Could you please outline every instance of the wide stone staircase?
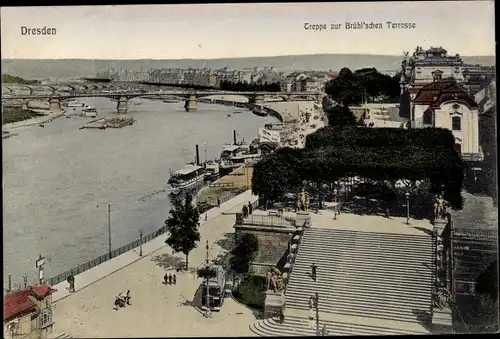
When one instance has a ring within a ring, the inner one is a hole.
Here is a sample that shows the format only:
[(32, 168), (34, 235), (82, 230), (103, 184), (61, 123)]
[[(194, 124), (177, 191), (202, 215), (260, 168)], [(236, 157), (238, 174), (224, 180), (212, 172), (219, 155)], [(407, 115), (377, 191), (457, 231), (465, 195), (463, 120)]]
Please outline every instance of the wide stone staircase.
[[(260, 320), (251, 325), (252, 332), (262, 336), (299, 335), (315, 335), (317, 326), (308, 319), (309, 311), (309, 298), (319, 292), (319, 311), (320, 327), (326, 326), (329, 335), (356, 335), (413, 334), (430, 333), (426, 328), (429, 318), (433, 277), (432, 240), (431, 235), (419, 235), (367, 232), (331, 229), (311, 228), (306, 230), (301, 241), (286, 291), (286, 303), (285, 320), (282, 324), (276, 319)], [(313, 281), (310, 275), (312, 263), (317, 265), (317, 281)]]

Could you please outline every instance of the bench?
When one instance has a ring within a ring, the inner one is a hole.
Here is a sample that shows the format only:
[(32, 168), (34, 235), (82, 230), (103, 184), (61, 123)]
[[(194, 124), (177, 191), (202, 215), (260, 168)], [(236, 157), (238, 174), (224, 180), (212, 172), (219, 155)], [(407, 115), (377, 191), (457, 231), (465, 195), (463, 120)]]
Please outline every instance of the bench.
[(297, 244), (293, 244), (290, 248), (291, 253), (292, 252), (294, 252), (298, 249), (298, 245)]
[(295, 235), (293, 238), (293, 242), (299, 242), (301, 237), (300, 235)]

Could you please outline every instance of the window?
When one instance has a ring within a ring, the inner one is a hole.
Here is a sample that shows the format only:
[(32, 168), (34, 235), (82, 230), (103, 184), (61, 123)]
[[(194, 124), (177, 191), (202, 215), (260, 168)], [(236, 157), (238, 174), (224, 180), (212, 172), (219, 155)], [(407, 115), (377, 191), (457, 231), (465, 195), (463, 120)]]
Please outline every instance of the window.
[(50, 309), (43, 309), (40, 313), (39, 318), (40, 316), (40, 328), (44, 328), (49, 326), (52, 325), (52, 310)]
[(461, 144), (457, 143), (455, 143), (454, 146), (455, 151), (460, 155), (461, 155)]
[(459, 117), (453, 117), (452, 120), (452, 130), (455, 131), (460, 131), (461, 129), (461, 118)]
[(453, 104), (452, 107), (454, 110), (458, 110), (460, 107), (460, 105), (458, 104)]
[(432, 113), (433, 115), (432, 109), (429, 108), (424, 112), (423, 117), (423, 124), (431, 125), (432, 123)]

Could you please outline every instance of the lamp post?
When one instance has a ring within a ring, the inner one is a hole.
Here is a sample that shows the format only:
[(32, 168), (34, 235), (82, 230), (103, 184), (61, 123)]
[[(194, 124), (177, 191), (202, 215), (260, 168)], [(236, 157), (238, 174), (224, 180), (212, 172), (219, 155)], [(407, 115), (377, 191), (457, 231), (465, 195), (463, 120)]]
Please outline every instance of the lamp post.
[(143, 238), (143, 233), (142, 229), (139, 230), (140, 240), (140, 250), (139, 255), (142, 256), (143, 254), (142, 248)]
[(334, 220), (338, 219), (337, 218), (337, 207), (338, 209), (337, 205), (338, 203), (337, 194), (337, 190), (335, 187), (334, 192), (334, 200), (335, 204), (334, 211)]
[(405, 193), (406, 201), (407, 213), (406, 220), (406, 224), (409, 225), (410, 212), (409, 199), (410, 194), (407, 192)]
[(108, 204), (108, 246), (109, 256), (111, 260), (112, 253), (111, 246), (111, 204)]
[(247, 163), (246, 165), (245, 163), (245, 167), (246, 183), (246, 187), (248, 191), (249, 184), (248, 169)]
[(319, 324), (319, 293), (317, 292), (315, 293), (316, 309), (316, 333), (318, 337), (320, 335)]

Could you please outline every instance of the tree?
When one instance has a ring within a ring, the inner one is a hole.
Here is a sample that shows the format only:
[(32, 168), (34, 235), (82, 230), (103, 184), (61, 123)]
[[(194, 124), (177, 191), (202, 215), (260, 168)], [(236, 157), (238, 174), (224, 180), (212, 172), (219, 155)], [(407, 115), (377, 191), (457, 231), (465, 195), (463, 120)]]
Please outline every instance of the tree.
[(232, 256), (230, 260), (230, 264), (232, 269), (235, 273), (241, 274), (245, 274), (249, 271), (251, 262), (254, 260), (259, 248), (258, 241), (257, 237), (252, 234), (244, 234), (241, 239), (237, 247), (234, 248), (231, 252)]
[(186, 271), (188, 268), (188, 256), (190, 252), (197, 247), (197, 243), (200, 239), (200, 234), (198, 230), (199, 226), (199, 221), (200, 215), (198, 209), (193, 204), (191, 195), (186, 194), (184, 201), (180, 200), (174, 202), (174, 207), (170, 211), (170, 216), (166, 221), (167, 228), (169, 232), (169, 236), (165, 242), (176, 252), (182, 252), (186, 258)]
[(337, 106), (330, 108), (324, 110), (327, 116), (329, 126), (337, 126), (339, 127), (355, 125), (356, 123), (356, 118), (351, 110), (346, 106), (337, 105)]

